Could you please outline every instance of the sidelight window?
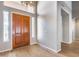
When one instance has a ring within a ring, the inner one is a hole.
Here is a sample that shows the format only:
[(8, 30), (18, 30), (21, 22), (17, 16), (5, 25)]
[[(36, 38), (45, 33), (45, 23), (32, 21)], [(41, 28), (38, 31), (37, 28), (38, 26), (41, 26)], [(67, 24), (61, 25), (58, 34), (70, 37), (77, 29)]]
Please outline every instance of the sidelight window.
[(9, 12), (7, 11), (3, 11), (3, 39), (4, 37), (3, 41), (5, 42), (9, 41)]

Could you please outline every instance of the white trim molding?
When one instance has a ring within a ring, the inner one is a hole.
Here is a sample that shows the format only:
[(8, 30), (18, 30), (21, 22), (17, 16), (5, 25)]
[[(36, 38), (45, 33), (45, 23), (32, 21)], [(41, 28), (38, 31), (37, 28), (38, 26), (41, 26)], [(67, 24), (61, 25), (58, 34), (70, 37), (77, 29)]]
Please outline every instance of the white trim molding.
[(53, 52), (58, 53), (60, 50), (61, 52), (61, 49), (57, 50), (55, 50), (46, 46), (42, 44), (39, 44), (40, 46), (44, 48)]
[(73, 42), (68, 42), (62, 41), (62, 43), (71, 44)]
[(13, 49), (7, 49), (5, 50), (0, 51), (0, 53), (10, 51)]

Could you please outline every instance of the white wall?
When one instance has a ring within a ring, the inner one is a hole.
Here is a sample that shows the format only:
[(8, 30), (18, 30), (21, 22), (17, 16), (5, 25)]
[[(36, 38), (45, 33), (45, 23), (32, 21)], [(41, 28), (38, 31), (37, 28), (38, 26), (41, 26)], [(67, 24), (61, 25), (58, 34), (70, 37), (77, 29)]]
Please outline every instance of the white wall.
[(41, 45), (48, 47), (50, 49), (55, 51), (56, 53), (59, 49), (60, 50), (57, 46), (58, 45), (57, 38), (57, 2), (55, 1), (49, 1), (51, 2), (47, 1), (48, 2), (44, 1), (40, 1), (38, 4), (38, 9), (37, 7), (38, 12), (38, 16), (39, 14), (38, 19), (38, 39)]

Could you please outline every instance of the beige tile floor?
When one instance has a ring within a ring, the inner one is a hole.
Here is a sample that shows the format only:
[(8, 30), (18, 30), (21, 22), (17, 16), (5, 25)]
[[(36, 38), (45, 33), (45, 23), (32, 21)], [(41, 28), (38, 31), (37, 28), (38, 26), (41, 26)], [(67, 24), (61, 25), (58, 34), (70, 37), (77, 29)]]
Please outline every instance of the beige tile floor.
[(79, 57), (79, 39), (76, 39), (73, 43), (69, 44), (66, 44), (62, 43), (62, 49), (59, 53), (69, 57)]
[(67, 56), (72, 57), (79, 57), (79, 39), (78, 39), (71, 44), (66, 44), (62, 43), (62, 50), (58, 53), (56, 53), (54, 52), (41, 47), (42, 46), (37, 45), (25, 46), (14, 49), (12, 51), (8, 51), (6, 52), (0, 53), (0, 57), (65, 57), (63, 56), (69, 57)]
[(33, 45), (31, 46), (26, 46), (17, 48), (12, 50), (13, 51), (3, 52), (5, 53), (0, 53), (0, 57), (59, 57), (64, 55), (58, 54), (52, 51), (50, 52), (46, 49), (41, 47), (38, 45)]

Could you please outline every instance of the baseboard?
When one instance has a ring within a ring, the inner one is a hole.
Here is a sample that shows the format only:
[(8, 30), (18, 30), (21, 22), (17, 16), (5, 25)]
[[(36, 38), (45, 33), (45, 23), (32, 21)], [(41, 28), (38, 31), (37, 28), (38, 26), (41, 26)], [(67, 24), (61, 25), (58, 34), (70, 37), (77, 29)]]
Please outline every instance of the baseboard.
[(39, 45), (44, 48), (45, 48), (54, 52), (57, 53), (60, 51), (61, 51), (61, 49), (59, 50), (55, 50), (48, 47), (44, 45), (40, 44)]
[(56, 51), (58, 52), (57, 53), (61, 51), (61, 49), (60, 49)]
[(36, 42), (32, 42), (34, 43), (30, 43), (30, 45), (33, 45), (38, 43)]
[(0, 51), (0, 53), (8, 51), (11, 51), (13, 49), (8, 49)]
[(71, 44), (71, 42), (66, 42), (62, 41), (62, 43)]

